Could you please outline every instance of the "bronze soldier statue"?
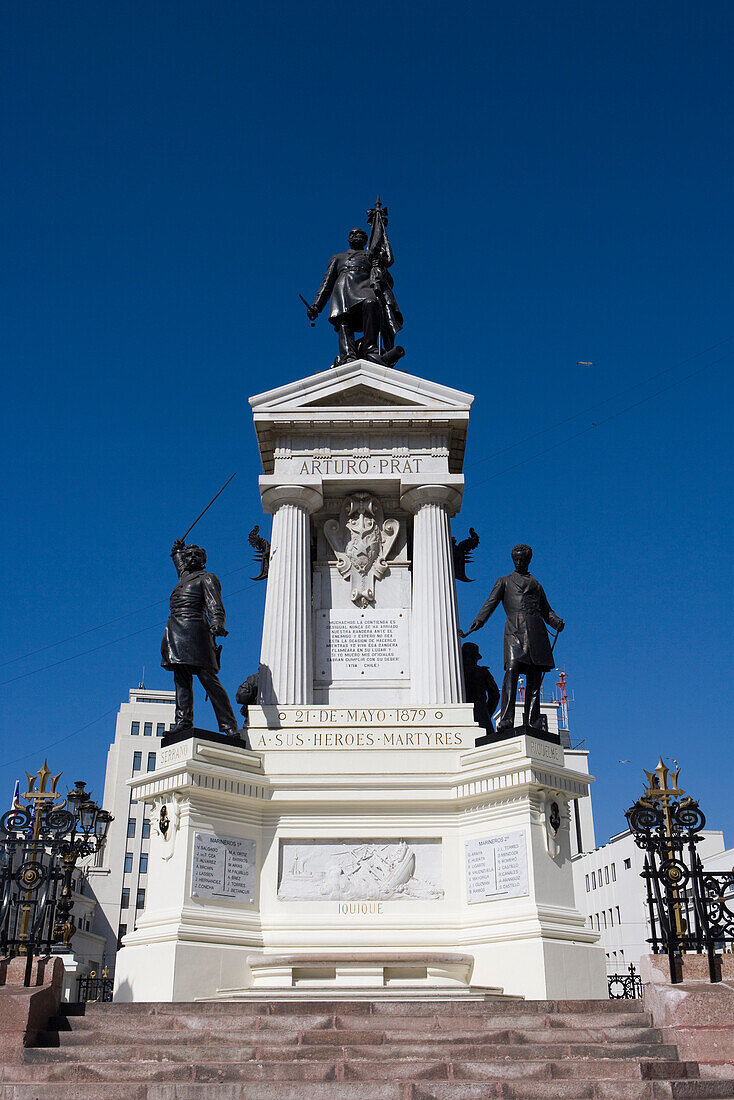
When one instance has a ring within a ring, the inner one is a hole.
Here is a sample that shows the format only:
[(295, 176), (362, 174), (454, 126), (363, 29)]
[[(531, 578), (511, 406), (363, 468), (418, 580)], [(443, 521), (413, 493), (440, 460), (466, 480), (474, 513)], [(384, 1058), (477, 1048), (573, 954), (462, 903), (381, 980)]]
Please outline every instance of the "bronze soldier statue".
[(205, 570), (206, 554), (204, 549), (195, 545), (186, 546), (182, 538), (174, 542), (171, 555), (180, 578), (170, 597), (170, 615), (161, 644), (162, 666), (174, 673), (176, 696), (175, 724), (170, 732), (180, 732), (193, 728), (193, 675), (197, 676), (208, 695), (214, 709), (219, 729), (222, 733), (235, 737), (239, 736), (237, 724), (228, 696), (218, 677), (221, 647), (215, 644), (215, 637), (227, 636), (219, 578)]
[(542, 680), (545, 672), (556, 667), (545, 623), (560, 633), (566, 623), (551, 609), (541, 584), (528, 571), (533, 549), (521, 543), (513, 548), (512, 555), (515, 571), (497, 580), (487, 600), (477, 614), (468, 631), (460, 636), (465, 637), (482, 627), (501, 602), (507, 615), (504, 639), (504, 661), (505, 673), (501, 695), (501, 709), (496, 731), (506, 733), (514, 728), (515, 701), (519, 676), (525, 674), (526, 688), (522, 727), (544, 733), (540, 707), (540, 695)]
[[(329, 319), (338, 336), (338, 354), (333, 366), (338, 366), (359, 358), (391, 366), (404, 354), (404, 349), (395, 346), (395, 337), (402, 327), (403, 319), (393, 292), (393, 281), (388, 269), (394, 263), (394, 255), (386, 232), (387, 214), (378, 197), (374, 208), (368, 211), (368, 220), (372, 228), (369, 240), (366, 231), (358, 227), (351, 230), (348, 237), (349, 249), (332, 257), (312, 305), (307, 305), (307, 316), (314, 321), (330, 298)], [(356, 335), (359, 331), (364, 335), (358, 340)]]

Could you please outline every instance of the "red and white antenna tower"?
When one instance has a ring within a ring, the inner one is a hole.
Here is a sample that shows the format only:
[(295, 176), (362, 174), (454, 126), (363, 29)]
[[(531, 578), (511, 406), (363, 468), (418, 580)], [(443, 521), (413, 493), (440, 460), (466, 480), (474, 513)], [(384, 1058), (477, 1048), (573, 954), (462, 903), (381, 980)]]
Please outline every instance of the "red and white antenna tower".
[(569, 728), (568, 711), (568, 705), (570, 701), (573, 702), (573, 698), (569, 700), (566, 685), (567, 675), (565, 671), (559, 670), (559, 678), (556, 684), (558, 691), (558, 700), (560, 704), (559, 713), (559, 727), (567, 732)]

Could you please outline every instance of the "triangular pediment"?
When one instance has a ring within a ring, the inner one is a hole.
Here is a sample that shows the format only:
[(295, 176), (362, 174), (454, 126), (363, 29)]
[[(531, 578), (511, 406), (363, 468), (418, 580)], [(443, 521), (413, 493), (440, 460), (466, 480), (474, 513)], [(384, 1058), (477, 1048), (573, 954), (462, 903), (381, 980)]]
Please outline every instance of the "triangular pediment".
[(379, 407), (400, 405), (416, 407), (416, 402), (405, 397), (383, 391), (364, 385), (356, 385), (346, 389), (337, 391), (311, 401), (306, 407), (320, 408), (339, 407)]
[(255, 416), (295, 413), (305, 413), (310, 409), (348, 409), (393, 408), (423, 410), (427, 412), (468, 413), (473, 400), (471, 395), (410, 374), (363, 360), (357, 361), (316, 374), (252, 397), (250, 401)]

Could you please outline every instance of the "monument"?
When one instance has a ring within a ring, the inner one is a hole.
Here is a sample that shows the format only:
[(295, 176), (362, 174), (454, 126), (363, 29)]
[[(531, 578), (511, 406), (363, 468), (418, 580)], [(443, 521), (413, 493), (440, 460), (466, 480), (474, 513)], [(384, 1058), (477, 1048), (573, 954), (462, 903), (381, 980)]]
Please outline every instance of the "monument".
[(260, 492), (264, 512), (272, 517), (259, 676), (243, 683), (238, 696), (247, 708), (250, 749), (195, 729), (189, 737), (163, 740), (155, 771), (130, 780), (132, 796), (154, 807), (146, 907), (117, 957), (115, 997), (119, 1000), (179, 1000), (258, 997), (483, 997), (490, 992), (538, 998), (606, 997), (604, 955), (575, 905), (570, 860), (569, 803), (587, 792), (590, 778), (568, 766), (555, 728), (512, 730), (489, 742), (464, 685), (451, 522), (462, 506), (464, 453), (473, 396), (390, 366), (369, 337), (354, 345), (355, 315), (353, 328), (340, 335), (340, 362), (250, 398), (262, 469)]

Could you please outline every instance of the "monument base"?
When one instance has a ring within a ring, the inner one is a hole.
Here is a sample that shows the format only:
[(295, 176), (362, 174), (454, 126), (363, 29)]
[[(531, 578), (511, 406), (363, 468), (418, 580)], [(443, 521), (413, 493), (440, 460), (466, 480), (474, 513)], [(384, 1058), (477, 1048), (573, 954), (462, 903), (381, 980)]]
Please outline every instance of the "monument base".
[(208, 730), (196, 727), (192, 727), (187, 729), (169, 732), (161, 738), (161, 747), (165, 748), (196, 737), (201, 740), (228, 745), (233, 745), (244, 748), (249, 748), (249, 741), (246, 729), (239, 731), (237, 736)]
[(396, 990), (486, 990), (531, 998), (606, 998), (606, 958), (575, 905), (570, 859), (569, 800), (585, 795), (590, 777), (566, 767), (562, 746), (526, 734), (476, 748), (471, 705), (404, 709), (250, 708), (252, 751), (199, 733), (160, 749), (156, 771), (130, 780), (135, 797), (153, 804), (147, 906), (117, 957), (115, 1000), (171, 1001), (314, 990), (393, 996)]

